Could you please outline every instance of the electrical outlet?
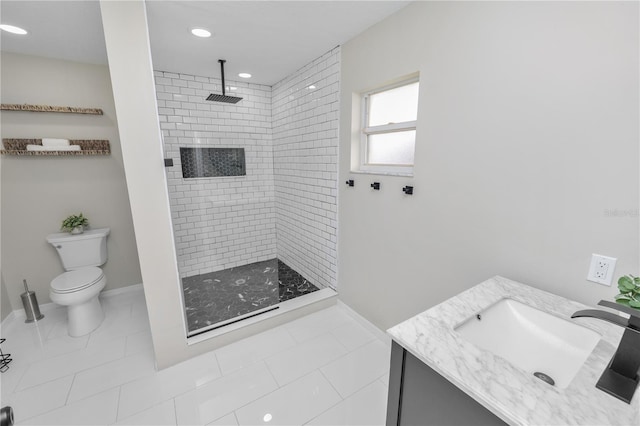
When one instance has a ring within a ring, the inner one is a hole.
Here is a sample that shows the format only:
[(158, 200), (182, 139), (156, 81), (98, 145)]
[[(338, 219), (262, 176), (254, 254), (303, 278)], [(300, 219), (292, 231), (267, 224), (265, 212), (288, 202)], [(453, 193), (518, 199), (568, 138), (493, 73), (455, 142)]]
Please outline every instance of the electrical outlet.
[(587, 280), (598, 283), (603, 285), (610, 286), (612, 281), (613, 276), (617, 259), (615, 258), (604, 256), (596, 254), (592, 254), (592, 257)]

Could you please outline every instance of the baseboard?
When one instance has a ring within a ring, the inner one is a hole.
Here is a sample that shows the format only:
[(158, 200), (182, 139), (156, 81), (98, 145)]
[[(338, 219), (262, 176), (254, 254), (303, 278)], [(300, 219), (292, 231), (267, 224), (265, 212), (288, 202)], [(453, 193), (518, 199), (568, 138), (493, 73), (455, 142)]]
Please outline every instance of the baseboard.
[(374, 334), (377, 337), (389, 345), (391, 345), (391, 337), (384, 331), (380, 329), (373, 324), (346, 304), (338, 299), (337, 304), (344, 308), (351, 317), (355, 319), (358, 323)]
[[(108, 298), (124, 294), (142, 291), (144, 286), (141, 284), (137, 284), (129, 286), (114, 289), (106, 290), (100, 293), (100, 298)], [(1, 326), (5, 326), (9, 324), (12, 319), (19, 319), (21, 320), (26, 319), (26, 314), (24, 309), (18, 309), (12, 311), (2, 322)], [(47, 312), (60, 307), (61, 306), (51, 302), (50, 303), (40, 304), (39, 305), (40, 312), (44, 314)]]
[(143, 291), (143, 285), (142, 283), (136, 284), (124, 287), (114, 289), (106, 290), (100, 293), (100, 298), (108, 298), (124, 294), (136, 292)]
[(0, 328), (4, 329), (13, 321), (16, 316), (15, 312), (13, 311), (11, 311), (2, 321), (0, 324)]
[[(42, 304), (38, 304), (40, 312), (44, 314), (49, 311), (53, 310), (59, 307), (60, 306), (52, 302), (49, 303)], [(26, 319), (26, 313), (24, 309), (18, 309), (13, 311), (10, 315), (13, 314), (13, 318), (17, 320), (22, 320)]]

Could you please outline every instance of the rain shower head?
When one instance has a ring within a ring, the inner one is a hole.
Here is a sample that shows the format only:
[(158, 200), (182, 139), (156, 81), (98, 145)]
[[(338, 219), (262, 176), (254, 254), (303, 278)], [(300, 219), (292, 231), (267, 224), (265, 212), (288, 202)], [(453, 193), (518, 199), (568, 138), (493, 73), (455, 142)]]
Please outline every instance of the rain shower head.
[(222, 94), (211, 94), (205, 99), (208, 101), (220, 102), (236, 104), (238, 102), (243, 99), (241, 97), (229, 96), (226, 95), (225, 77), (224, 70), (224, 64), (226, 61), (222, 59), (217, 60), (220, 64), (221, 70), (222, 90)]
[(228, 96), (223, 93), (224, 94), (215, 94), (211, 93), (206, 99), (208, 101), (230, 103), (234, 104), (238, 102), (243, 99), (240, 97)]

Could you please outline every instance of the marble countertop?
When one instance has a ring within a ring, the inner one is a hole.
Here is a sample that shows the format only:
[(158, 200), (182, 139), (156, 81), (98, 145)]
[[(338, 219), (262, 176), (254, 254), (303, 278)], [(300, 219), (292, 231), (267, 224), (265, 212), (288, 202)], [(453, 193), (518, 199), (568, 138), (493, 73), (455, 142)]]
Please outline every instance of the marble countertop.
[[(613, 355), (622, 335), (623, 328), (596, 319), (586, 318), (569, 319), (574, 312), (588, 307), (579, 303), (502, 277), (496, 276), (388, 330), (388, 334), (399, 344), (507, 423), (513, 425), (640, 425), (640, 389), (636, 393), (630, 405), (597, 389), (595, 385)], [(602, 338), (567, 388), (561, 389), (550, 386), (499, 357), (464, 340), (454, 329), (468, 318), (503, 298), (508, 298), (525, 303), (540, 310), (582, 325), (597, 332)]]

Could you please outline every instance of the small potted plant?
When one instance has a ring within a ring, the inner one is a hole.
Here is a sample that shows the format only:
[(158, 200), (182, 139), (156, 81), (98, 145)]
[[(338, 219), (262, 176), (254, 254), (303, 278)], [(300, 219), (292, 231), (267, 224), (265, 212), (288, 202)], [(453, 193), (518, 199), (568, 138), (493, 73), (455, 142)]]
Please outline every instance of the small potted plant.
[(618, 287), (620, 292), (621, 293), (615, 296), (616, 302), (623, 305), (640, 310), (640, 277), (635, 277), (631, 275), (624, 275), (618, 281)]
[(80, 234), (84, 232), (84, 228), (89, 225), (88, 218), (84, 217), (82, 213), (76, 215), (71, 215), (64, 219), (61, 226), (61, 230), (69, 232), (72, 234)]

